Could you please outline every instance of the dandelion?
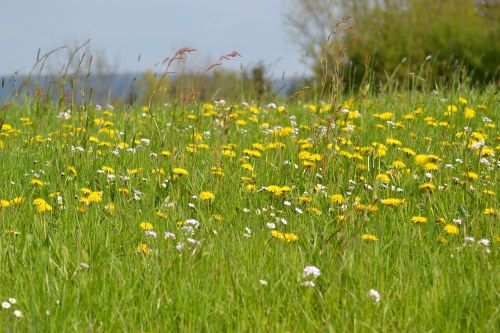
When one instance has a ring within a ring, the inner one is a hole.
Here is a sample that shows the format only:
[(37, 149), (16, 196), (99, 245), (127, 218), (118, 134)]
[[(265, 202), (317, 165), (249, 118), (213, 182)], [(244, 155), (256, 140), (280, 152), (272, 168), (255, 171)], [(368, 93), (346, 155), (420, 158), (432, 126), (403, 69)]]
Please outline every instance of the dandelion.
[(67, 169), (68, 174), (72, 176), (72, 177), (76, 177), (77, 176), (77, 172), (76, 168), (72, 166), (68, 166)]
[[(284, 233), (276, 230), (272, 230), (271, 233), (271, 235), (275, 238), (289, 242), (293, 242), (298, 240), (300, 238), (294, 233)], [(273, 223), (272, 225), (274, 227), (275, 227)]]
[(429, 220), (425, 217), (421, 216), (412, 216), (411, 219), (412, 222), (418, 224), (422, 224), (427, 222)]
[(361, 237), (362, 240), (371, 241), (378, 241), (378, 237), (372, 234), (370, 234), (364, 233), (366, 234), (362, 234)]
[(184, 176), (189, 174), (189, 173), (186, 169), (180, 168), (173, 168), (172, 173), (176, 176)]
[(388, 198), (386, 199), (382, 199), (381, 202), (383, 205), (396, 207), (397, 206), (401, 206), (406, 204), (406, 200), (405, 199), (393, 198)]
[(210, 192), (204, 191), (199, 194), (199, 199), (203, 201), (213, 201), (215, 199), (215, 195), (214, 194)]
[(32, 179), (31, 181), (31, 185), (33, 185), (35, 187), (42, 187), (44, 186), (44, 182), (38, 179)]
[(435, 189), (437, 187), (434, 184), (430, 183), (424, 183), (419, 186), (419, 189), (424, 190), (431, 191)]
[(478, 179), (479, 176), (474, 172), (468, 172), (464, 174), (469, 181), (473, 181), (477, 179)]
[(332, 194), (334, 195), (330, 196), (330, 201), (333, 203), (338, 204), (342, 204), (344, 201), (344, 199), (342, 195), (340, 194)]
[(145, 231), (149, 231), (154, 229), (153, 225), (149, 222), (145, 221), (140, 223), (140, 228)]
[(51, 206), (42, 198), (38, 198), (33, 200), (33, 204), (36, 208), (38, 213), (40, 213), (49, 212), (53, 210), (52, 206)]
[(137, 246), (136, 250), (137, 252), (145, 254), (149, 254), (151, 253), (151, 249), (150, 248), (147, 244), (141, 243)]
[(449, 234), (455, 235), (459, 233), (459, 228), (454, 224), (446, 224), (444, 227), (444, 231)]
[(483, 212), (484, 215), (495, 215), (496, 213), (495, 209), (491, 208), (485, 208)]

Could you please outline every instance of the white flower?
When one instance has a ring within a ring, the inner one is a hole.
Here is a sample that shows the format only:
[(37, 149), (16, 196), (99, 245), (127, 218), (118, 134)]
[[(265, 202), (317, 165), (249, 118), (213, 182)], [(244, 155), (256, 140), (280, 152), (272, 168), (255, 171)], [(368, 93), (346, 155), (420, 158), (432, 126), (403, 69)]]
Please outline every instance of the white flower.
[(300, 207), (295, 207), (295, 210), (298, 214), (302, 214), (303, 213), (302, 209), (298, 208)]
[(8, 309), (12, 306), (11, 305), (9, 302), (5, 301), (3, 302), (2, 302), (1, 306), (3, 307), (1, 308)]
[(453, 222), (454, 223), (458, 225), (461, 225), (462, 221), (460, 218), (456, 218), (452, 220)]
[(468, 242), (473, 242), (475, 241), (474, 237), (467, 236), (463, 239)]
[(80, 265), (80, 267), (84, 269), (88, 269), (90, 268), (89, 264), (85, 263), (86, 262), (81, 262)]
[(320, 276), (321, 273), (319, 269), (315, 266), (306, 266), (303, 271), (303, 278), (307, 278), (311, 276), (315, 279)]
[(21, 311), (19, 310), (14, 310), (13, 314), (18, 318), (21, 318), (23, 315)]
[(183, 249), (184, 245), (184, 244), (183, 242), (179, 242), (176, 246), (176, 248), (179, 252), (180, 251)]
[(490, 245), (490, 241), (487, 239), (480, 239), (478, 242), (478, 243), (487, 247)]
[(146, 236), (151, 236), (155, 238), (157, 238), (157, 233), (155, 231), (151, 230), (145, 230), (144, 232)]
[(17, 303), (17, 300), (16, 299), (11, 297), (12, 298), (8, 298), (8, 302), (13, 305)]
[(308, 287), (314, 287), (315, 285), (314, 281), (306, 281), (301, 285)]
[(367, 297), (371, 298), (375, 303), (379, 303), (381, 301), (381, 297), (378, 291), (374, 289), (370, 289), (367, 294)]
[(275, 229), (276, 227), (274, 223), (270, 222), (266, 224), (267, 228), (271, 229)]
[(264, 286), (268, 285), (268, 282), (265, 280), (259, 280), (260, 284)]
[(284, 205), (289, 206), (291, 206), (291, 202), (286, 200), (284, 201)]
[(251, 232), (250, 228), (246, 227), (245, 226), (245, 231), (244, 236), (248, 238), (251, 237)]
[(174, 233), (170, 232), (168, 232), (168, 231), (164, 233), (164, 238), (167, 239), (175, 239), (176, 237)]
[(200, 244), (201, 242), (198, 240), (196, 240), (191, 238), (187, 238), (187, 242), (191, 244), (196, 246)]

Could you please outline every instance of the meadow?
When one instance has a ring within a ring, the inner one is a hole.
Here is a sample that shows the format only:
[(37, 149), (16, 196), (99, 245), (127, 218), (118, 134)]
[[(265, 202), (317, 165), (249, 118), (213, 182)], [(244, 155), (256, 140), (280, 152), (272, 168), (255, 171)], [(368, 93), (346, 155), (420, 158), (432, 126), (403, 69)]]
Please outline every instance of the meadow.
[(500, 241), (498, 193), (500, 136), (497, 128), (500, 110), (496, 87), (479, 90), (462, 89), (431, 93), (406, 92), (371, 96), (346, 96), (338, 105), (295, 99), (282, 104), (222, 100), (209, 103), (172, 103), (128, 108), (83, 103), (62, 108), (33, 98), (6, 106), (0, 114), (0, 277), (0, 330), (7, 332), (99, 332), (236, 331), (259, 332), (496, 332), (500, 327), (498, 246)]

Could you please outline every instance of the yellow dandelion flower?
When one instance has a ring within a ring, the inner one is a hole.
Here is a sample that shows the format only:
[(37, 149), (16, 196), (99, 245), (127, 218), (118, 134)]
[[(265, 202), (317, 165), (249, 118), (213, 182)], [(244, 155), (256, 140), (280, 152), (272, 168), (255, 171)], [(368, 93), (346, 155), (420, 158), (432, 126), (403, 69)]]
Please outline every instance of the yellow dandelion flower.
[(151, 254), (151, 250), (149, 246), (147, 244), (141, 243), (137, 246), (136, 250), (137, 252), (145, 254)]
[(385, 198), (387, 199), (382, 199), (381, 202), (384, 205), (388, 206), (392, 206), (396, 207), (397, 206), (401, 206), (406, 204), (406, 200), (405, 199), (393, 198)]
[(184, 176), (189, 174), (189, 173), (186, 169), (180, 168), (173, 168), (172, 173), (177, 176)]
[(376, 176), (376, 180), (382, 182), (380, 183), (388, 184), (390, 182), (390, 178), (389, 175), (385, 174), (386, 173), (381, 173)]
[(49, 212), (53, 210), (52, 206), (51, 206), (42, 198), (38, 198), (33, 200), (33, 204), (36, 208), (38, 213)]
[(419, 189), (424, 190), (431, 191), (435, 189), (437, 187), (434, 184), (430, 183), (424, 183), (419, 186)]
[(9, 201), (10, 205), (21, 205), (25, 201), (24, 197), (16, 197)]
[(249, 192), (255, 192), (256, 190), (256, 185), (252, 184), (247, 184), (245, 187), (245, 189)]
[(128, 170), (127, 173), (129, 176), (133, 176), (138, 174), (143, 171), (144, 171), (144, 168), (136, 168), (134, 169)]
[(475, 117), (475, 111), (471, 108), (466, 107), (464, 110), (464, 117), (467, 119), (471, 119)]
[(459, 233), (459, 228), (454, 224), (447, 224), (444, 226), (444, 230), (446, 233), (455, 235)]
[(484, 215), (495, 215), (496, 213), (495, 209), (491, 208), (485, 208), (483, 212)]
[(199, 194), (199, 199), (203, 201), (211, 201), (215, 199), (215, 195), (213, 193), (206, 191), (204, 191)]
[(418, 224), (420, 224), (427, 223), (428, 219), (426, 217), (420, 216), (412, 216), (411, 219), (412, 222)]
[(145, 231), (153, 230), (154, 228), (153, 226), (150, 222), (144, 221), (140, 223), (140, 228)]
[(378, 241), (378, 237), (372, 234), (370, 234), (364, 233), (366, 234), (362, 234), (361, 237), (362, 240), (371, 241)]
[(469, 181), (473, 181), (477, 179), (478, 179), (479, 176), (476, 173), (472, 172), (468, 172), (464, 174)]
[(6, 208), (10, 206), (10, 202), (9, 201), (4, 199), (0, 199), (0, 208)]
[(32, 178), (31, 183), (34, 187), (42, 187), (44, 186), (44, 182), (38, 179), (33, 179)]
[(76, 168), (72, 166), (68, 166), (67, 168), (67, 172), (72, 176), (75, 177), (77, 176), (77, 172)]
[(340, 194), (334, 194), (330, 196), (330, 201), (333, 203), (338, 204), (342, 204), (344, 201), (344, 199), (342, 195)]
[(394, 146), (398, 146), (402, 145), (402, 142), (399, 140), (392, 138), (387, 138), (386, 141), (387, 144), (390, 145)]

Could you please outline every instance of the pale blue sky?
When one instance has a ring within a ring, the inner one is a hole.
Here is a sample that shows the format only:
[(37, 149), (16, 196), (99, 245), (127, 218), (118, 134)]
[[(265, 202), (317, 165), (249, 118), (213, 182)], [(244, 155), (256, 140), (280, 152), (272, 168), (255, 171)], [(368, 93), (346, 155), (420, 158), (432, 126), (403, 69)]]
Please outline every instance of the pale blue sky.
[[(116, 63), (120, 72), (133, 72), (148, 69), (181, 47), (189, 46), (200, 50), (192, 59), (194, 67), (200, 67), (222, 54), (236, 50), (242, 54), (242, 58), (232, 60), (225, 66), (235, 69), (253, 64), (261, 60), (272, 68), (275, 77), (300, 75), (306, 73), (306, 68), (301, 64), (299, 51), (288, 36), (283, 20), (283, 12), (288, 0), (82, 0), (0, 0), (0, 74), (9, 74), (17, 70), (28, 72), (35, 60), (38, 48), (42, 48), (42, 53), (64, 44), (74, 44), (92, 38), (91, 49), (95, 51), (105, 51), (107, 58)], [(143, 57), (141, 63), (136, 62), (139, 54)]]

